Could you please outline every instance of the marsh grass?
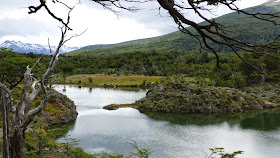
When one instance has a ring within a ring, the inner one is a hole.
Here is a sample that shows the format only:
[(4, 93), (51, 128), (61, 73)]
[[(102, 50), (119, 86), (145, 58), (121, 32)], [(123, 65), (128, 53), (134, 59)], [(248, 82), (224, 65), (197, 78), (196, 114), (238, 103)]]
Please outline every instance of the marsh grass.
[[(95, 75), (83, 74), (78, 74), (80, 75), (75, 75), (67, 77), (66, 80), (66, 84), (80, 84), (85, 85), (96, 86), (111, 85), (128, 86), (132, 86), (134, 85), (139, 86), (145, 84), (156, 84), (166, 80), (167, 78), (164, 76), (142, 76), (138, 75), (126, 76), (104, 75), (99, 75), (93, 74)], [(186, 77), (185, 78), (185, 79), (191, 81), (191, 80), (195, 80), (194, 78)]]

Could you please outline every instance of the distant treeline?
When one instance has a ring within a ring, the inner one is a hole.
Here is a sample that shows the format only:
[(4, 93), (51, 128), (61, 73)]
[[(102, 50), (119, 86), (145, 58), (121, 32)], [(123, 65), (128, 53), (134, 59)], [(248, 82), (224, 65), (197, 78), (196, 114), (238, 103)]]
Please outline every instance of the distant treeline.
[[(171, 52), (159, 52), (154, 51), (150, 52), (137, 52), (125, 53), (107, 56), (84, 56), (80, 55), (76, 56), (69, 56), (61, 55), (59, 61), (53, 74), (61, 74), (65, 76), (76, 74), (87, 74), (128, 75), (132, 74), (137, 75), (160, 76), (169, 76), (178, 75), (192, 77), (196, 77), (202, 79), (209, 78), (211, 83), (216, 86), (241, 87), (247, 86), (254, 83), (259, 83), (265, 81), (278, 81), (280, 73), (279, 53), (274, 53), (270, 55), (260, 56), (249, 53), (241, 53), (241, 56), (249, 63), (255, 66), (254, 68), (243, 62), (234, 54), (228, 53), (220, 53), (220, 65), (222, 69), (217, 68), (215, 56), (206, 52), (202, 53), (192, 53), (169, 51)], [(23, 64), (18, 64), (14, 67), (22, 66), (21, 70), (25, 69), (27, 62), (23, 62), (26, 61), (34, 63), (35, 61), (40, 55), (31, 53), (27, 54), (18, 54), (10, 52), (10, 50), (7, 56), (7, 51), (2, 51), (0, 55), (1, 60), (0, 65), (1, 69), (8, 68), (6, 60), (10, 61), (14, 59), (8, 57), (16, 56), (16, 58), (22, 57), (21, 58)], [(35, 74), (40, 79), (40, 73), (45, 69), (50, 57), (51, 56), (45, 56), (45, 58), (40, 65)], [(16, 64), (16, 62), (8, 62), (11, 64)], [(2, 54), (6, 52), (6, 57)], [(10, 73), (12, 68), (11, 67), (9, 71)]]

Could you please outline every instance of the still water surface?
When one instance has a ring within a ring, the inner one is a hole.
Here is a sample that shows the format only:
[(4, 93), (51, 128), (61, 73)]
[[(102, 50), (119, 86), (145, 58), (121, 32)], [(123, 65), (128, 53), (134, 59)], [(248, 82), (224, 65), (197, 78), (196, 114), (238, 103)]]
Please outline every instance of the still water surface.
[(68, 131), (72, 138), (79, 140), (79, 146), (89, 153), (95, 153), (103, 151), (111, 153), (126, 153), (133, 150), (130, 145), (124, 142), (135, 140), (140, 147), (148, 148), (154, 151), (151, 157), (160, 158), (185, 158), (208, 157), (210, 153), (209, 148), (220, 147), (225, 148), (227, 152), (231, 152), (239, 150), (243, 150), (245, 153), (238, 157), (259, 158), (276, 158), (280, 157), (280, 111), (275, 110), (267, 112), (254, 112), (238, 114), (208, 115), (183, 115), (151, 113), (144, 114), (132, 108), (123, 108), (118, 110), (112, 111), (103, 110), (102, 107), (109, 104), (131, 103), (145, 96), (146, 91), (128, 91), (112, 89), (81, 87), (56, 85), (56, 90), (66, 95), (76, 103), (79, 115), (72, 129)]

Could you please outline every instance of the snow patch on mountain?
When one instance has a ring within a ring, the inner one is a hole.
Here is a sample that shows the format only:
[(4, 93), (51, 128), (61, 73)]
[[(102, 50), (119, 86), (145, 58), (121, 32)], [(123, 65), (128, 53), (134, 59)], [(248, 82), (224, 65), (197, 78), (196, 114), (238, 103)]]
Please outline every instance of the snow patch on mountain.
[[(50, 54), (49, 46), (45, 45), (38, 44), (24, 43), (23, 43), (19, 41), (10, 41), (8, 40), (1, 44), (0, 43), (0, 48), (2, 47), (6, 48), (11, 49), (15, 52), (22, 53), (28, 53), (32, 52), (36, 54)], [(60, 50), (60, 52), (61, 54), (73, 51), (79, 49), (79, 47), (72, 47), (62, 46)], [(52, 51), (53, 53), (56, 49), (56, 46), (51, 46)]]

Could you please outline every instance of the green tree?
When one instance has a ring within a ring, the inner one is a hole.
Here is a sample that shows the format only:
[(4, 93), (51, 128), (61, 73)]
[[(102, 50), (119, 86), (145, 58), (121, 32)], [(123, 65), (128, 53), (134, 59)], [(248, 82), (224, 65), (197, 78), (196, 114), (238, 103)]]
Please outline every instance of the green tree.
[(24, 75), (23, 75), (26, 70), (27, 65), (30, 65), (34, 63), (34, 60), (31, 59), (23, 56), (23, 55), (16, 53), (12, 52), (12, 50), (8, 50), (5, 48), (1, 48), (0, 51), (0, 82), (6, 84), (7, 86), (10, 90), (12, 89), (22, 81), (24, 77)]

